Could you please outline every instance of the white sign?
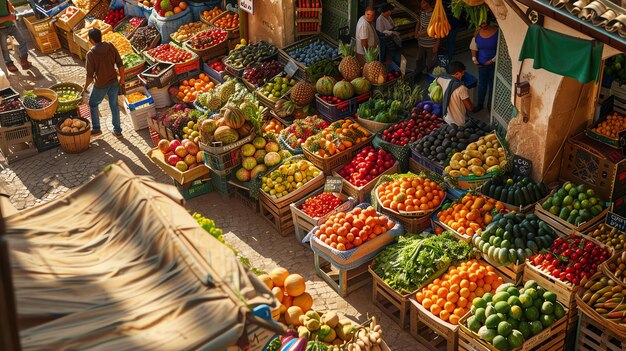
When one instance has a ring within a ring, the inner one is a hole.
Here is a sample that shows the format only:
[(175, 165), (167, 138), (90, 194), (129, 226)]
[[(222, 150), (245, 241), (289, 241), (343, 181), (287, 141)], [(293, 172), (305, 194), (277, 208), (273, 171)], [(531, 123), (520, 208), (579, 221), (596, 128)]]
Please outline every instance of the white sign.
[(254, 14), (254, 0), (239, 0), (239, 8), (251, 14)]
[(401, 55), (400, 69), (402, 76), (405, 76), (406, 72), (407, 61), (404, 55)]

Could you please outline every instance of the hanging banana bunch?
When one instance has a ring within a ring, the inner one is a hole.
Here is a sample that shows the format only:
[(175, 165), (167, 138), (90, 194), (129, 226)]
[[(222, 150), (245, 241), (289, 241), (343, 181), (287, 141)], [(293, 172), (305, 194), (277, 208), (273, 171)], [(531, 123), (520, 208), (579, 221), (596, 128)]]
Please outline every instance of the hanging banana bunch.
[(433, 14), (430, 21), (429, 25), (427, 29), (427, 33), (429, 37), (438, 39), (443, 38), (447, 36), (451, 28), (446, 16), (443, 5), (442, 0), (437, 0), (435, 6), (433, 10)]

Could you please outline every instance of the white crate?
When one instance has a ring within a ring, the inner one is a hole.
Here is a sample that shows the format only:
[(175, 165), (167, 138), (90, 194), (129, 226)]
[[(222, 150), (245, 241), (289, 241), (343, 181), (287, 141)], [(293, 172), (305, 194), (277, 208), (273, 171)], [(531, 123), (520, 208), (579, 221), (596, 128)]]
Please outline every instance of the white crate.
[(156, 116), (156, 109), (153, 103), (150, 106), (139, 109), (140, 110), (129, 111), (128, 106), (126, 106), (128, 112), (132, 122), (134, 130), (137, 131), (148, 128), (147, 118), (151, 118)]
[(152, 95), (156, 109), (157, 108), (168, 107), (172, 105), (172, 101), (168, 90), (169, 86), (162, 88), (152, 88), (147, 91)]

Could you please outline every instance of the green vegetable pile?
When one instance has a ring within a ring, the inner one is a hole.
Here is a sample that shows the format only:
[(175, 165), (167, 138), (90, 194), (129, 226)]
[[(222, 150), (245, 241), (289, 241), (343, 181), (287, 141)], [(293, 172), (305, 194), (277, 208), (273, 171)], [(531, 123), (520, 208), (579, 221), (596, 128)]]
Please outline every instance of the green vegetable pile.
[(405, 111), (409, 111), (421, 101), (425, 91), (418, 85), (414, 85), (403, 79), (399, 79), (396, 83), (382, 89), (374, 91), (373, 98), (377, 99), (381, 99), (386, 101), (391, 100), (395, 100), (401, 102), (401, 110)]
[(134, 53), (129, 53), (131, 54), (124, 55), (122, 59), (124, 66), (125, 69), (131, 68), (136, 66), (144, 62), (143, 58), (140, 56)]
[(365, 119), (383, 123), (391, 123), (399, 121), (403, 116), (402, 105), (400, 101), (394, 100), (370, 99), (358, 106), (358, 116)]
[(374, 271), (392, 288), (402, 294), (411, 293), (421, 288), (433, 279), (444, 273), (453, 262), (467, 260), (473, 252), (473, 248), (468, 243), (455, 240), (453, 233), (445, 232), (440, 235), (431, 235), (425, 238), (421, 234), (400, 237), (397, 243), (388, 247), (377, 256)]

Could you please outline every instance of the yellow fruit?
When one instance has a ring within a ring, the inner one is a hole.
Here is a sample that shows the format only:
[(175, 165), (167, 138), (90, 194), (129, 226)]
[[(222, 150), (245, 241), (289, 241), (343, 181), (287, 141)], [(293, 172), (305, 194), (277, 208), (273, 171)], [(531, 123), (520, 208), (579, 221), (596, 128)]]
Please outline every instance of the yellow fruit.
[(283, 305), (287, 308), (291, 307), (293, 304), (293, 297), (285, 294), (283, 297), (282, 302)]
[(287, 309), (287, 311), (285, 314), (285, 320), (289, 325), (293, 325), (297, 326), (302, 324), (301, 323), (299, 319), (304, 313), (302, 309), (300, 307), (296, 306), (292, 306)]
[(273, 287), (272, 292), (278, 301), (282, 303), (284, 297), (284, 293), (282, 289), (279, 287)]
[(298, 274), (292, 274), (287, 277), (284, 281), (285, 292), (292, 297), (296, 297), (302, 295), (305, 291), (306, 287), (304, 278)]
[(284, 282), (287, 277), (289, 276), (289, 273), (285, 268), (279, 267), (271, 271), (269, 275), (271, 278), (275, 286), (281, 287), (284, 286)]
[(300, 307), (304, 312), (311, 310), (313, 304), (313, 300), (310, 294), (305, 292), (304, 293), (298, 296), (293, 299), (293, 305), (296, 306)]
[(271, 277), (267, 274), (263, 274), (258, 276), (258, 278), (268, 287), (271, 291), (274, 286), (274, 284)]

